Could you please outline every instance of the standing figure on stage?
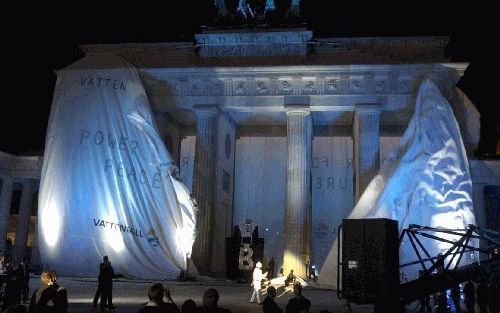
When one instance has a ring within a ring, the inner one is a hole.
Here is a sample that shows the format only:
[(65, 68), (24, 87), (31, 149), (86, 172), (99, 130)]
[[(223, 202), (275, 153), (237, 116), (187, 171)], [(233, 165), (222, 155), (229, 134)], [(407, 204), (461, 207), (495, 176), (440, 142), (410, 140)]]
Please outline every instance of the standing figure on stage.
[(257, 303), (259, 304), (263, 303), (261, 301), (260, 294), (260, 290), (262, 286), (262, 279), (266, 277), (268, 273), (262, 273), (262, 264), (260, 261), (256, 263), (256, 266), (253, 272), (253, 277), (252, 284), (254, 289), (250, 300), (251, 303), (255, 302), (255, 299), (257, 299)]
[(287, 287), (291, 284), (293, 285), (295, 283), (296, 279), (295, 275), (293, 273), (293, 269), (291, 269), (287, 277), (284, 282), (286, 287)]
[(273, 257), (271, 257), (271, 259), (268, 264), (268, 267), (269, 279), (271, 279), (275, 277), (275, 261)]
[(108, 256), (103, 256), (103, 262), (100, 263), (100, 270), (98, 278), (98, 288), (96, 292), (94, 297), (93, 306), (96, 307), (100, 296), (101, 299), (100, 304), (101, 309), (107, 308), (112, 309), (116, 308), (112, 303), (112, 280), (114, 277), (114, 269), (109, 261)]

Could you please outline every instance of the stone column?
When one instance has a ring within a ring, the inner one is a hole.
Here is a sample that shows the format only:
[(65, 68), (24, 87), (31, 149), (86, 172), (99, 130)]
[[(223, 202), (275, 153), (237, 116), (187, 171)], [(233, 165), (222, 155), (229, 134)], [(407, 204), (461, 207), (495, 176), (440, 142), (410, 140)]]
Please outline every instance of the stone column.
[(216, 142), (217, 149), (215, 162), (216, 178), (214, 201), (214, 214), (213, 233), (211, 265), (211, 272), (215, 277), (226, 278), (226, 237), (231, 237), (232, 234), (234, 181), (235, 163), (236, 129), (236, 124), (230, 116), (221, 112), (218, 116)]
[[(35, 222), (34, 232), (34, 236), (32, 248), (32, 252), (31, 257), (30, 264), (32, 268), (40, 268), (41, 264), (41, 259), (39, 247), (39, 242), (38, 225), (38, 221)], [(38, 215), (37, 218), (38, 220)]]
[(365, 189), (372, 179), (378, 172), (380, 164), (379, 133), (379, 121), (380, 105), (368, 104), (370, 105), (357, 105), (354, 114), (353, 128), (354, 168), (354, 184), (355, 202), (358, 201)]
[(7, 237), (8, 226), (9, 222), (9, 217), (11, 204), (13, 188), (13, 178), (5, 176), (1, 178), (3, 182), (2, 187), (0, 198), (0, 255), (5, 255), (5, 250), (6, 246), (5, 245)]
[(295, 275), (306, 278), (307, 274), (307, 267), (310, 263), (311, 249), (311, 220), (312, 216), (311, 199), (311, 176), (312, 128), (312, 121), (310, 111), (308, 107), (294, 107), (287, 110), (287, 166), (286, 189), (285, 224), (285, 237), (284, 270), (285, 276), (293, 269)]
[(197, 119), (194, 172), (193, 177), (193, 195), (196, 200), (198, 205), (197, 226), (197, 236), (193, 248), (192, 258), (200, 274), (205, 275), (210, 274), (211, 258), (212, 240), (213, 236), (214, 196), (216, 177), (215, 158), (217, 149), (216, 144), (217, 122), (217, 108), (213, 106), (199, 106), (194, 108)]
[(27, 238), (28, 236), (32, 202), (33, 196), (33, 184), (30, 180), (23, 181), (23, 187), (21, 197), (17, 222), (16, 235), (14, 244), (12, 261), (15, 265), (22, 260), (26, 253)]

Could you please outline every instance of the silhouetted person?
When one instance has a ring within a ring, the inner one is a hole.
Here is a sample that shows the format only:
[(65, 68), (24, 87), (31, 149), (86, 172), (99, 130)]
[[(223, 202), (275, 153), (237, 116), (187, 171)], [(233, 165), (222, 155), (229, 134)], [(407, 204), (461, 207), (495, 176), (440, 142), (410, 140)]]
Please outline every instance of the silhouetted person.
[(17, 280), (19, 290), (22, 296), (23, 302), (26, 303), (28, 298), (29, 292), (29, 271), (27, 267), (27, 259), (25, 258), (24, 257), (23, 262), (19, 263), (16, 269), (16, 282)]
[(29, 313), (66, 313), (68, 306), (67, 290), (56, 283), (57, 279), (56, 273), (51, 270), (46, 270), (41, 275), (41, 286), (33, 293), (29, 309)]
[(11, 306), (20, 303), (21, 299), (20, 289), (19, 288), (19, 284), (17, 280), (16, 273), (13, 269), (10, 263), (6, 263), (5, 274), (4, 272), (5, 278), (4, 299), (2, 307), (2, 311)]
[(182, 304), (181, 311), (183, 313), (196, 313), (198, 312), (198, 308), (194, 300), (190, 299), (188, 299)]
[[(437, 298), (437, 302), (436, 313), (445, 313), (450, 312), (450, 308), (448, 307), (446, 295), (446, 290), (442, 290), (438, 292)], [(436, 270), (438, 274), (443, 274), (445, 271), (444, 261), (445, 261), (444, 257), (442, 253), (438, 253), (436, 263)]]
[[(427, 311), (428, 313), (432, 312), (432, 310), (430, 304), (430, 299), (429, 295), (425, 295), (420, 298), (419, 297), (420, 311), (418, 312), (423, 313)], [(419, 272), (419, 278), (422, 278), (424, 274), (424, 273), (421, 269)]]
[(293, 269), (292, 269), (285, 280), (284, 284), (286, 285), (284, 286), (288, 286), (290, 284), (294, 284), (295, 282), (295, 275), (293, 273)]
[(258, 245), (259, 239), (259, 231), (258, 226), (255, 226), (255, 227), (252, 233), (252, 244), (256, 245), (257, 243)]
[(139, 310), (139, 313), (160, 313), (161, 311), (160, 305), (162, 301), (163, 295), (163, 289), (158, 287), (158, 284), (155, 284), (149, 288), (148, 291), (148, 297), (149, 301), (144, 307)]
[(24, 285), (23, 294), (23, 302), (26, 303), (28, 299), (29, 295), (29, 286), (30, 274), (30, 270), (27, 258), (24, 258), (24, 274), (23, 281)]
[(114, 270), (109, 260), (108, 256), (103, 256), (103, 262), (100, 263), (99, 269), (100, 269), (98, 277), (98, 288), (95, 294), (93, 302), (93, 307), (96, 307), (100, 297), (100, 306), (102, 310), (106, 307), (112, 309), (116, 308), (112, 303), (112, 284), (114, 276)]
[(449, 313), (450, 311), (450, 310), (447, 304), (447, 300), (444, 292), (439, 292), (437, 296), (437, 306), (435, 312), (438, 313)]
[(283, 268), (280, 268), (280, 270), (278, 274), (278, 277), (283, 277), (284, 275)]
[(263, 302), (263, 313), (283, 313), (283, 310), (280, 309), (274, 300), (274, 299), (276, 295), (276, 289), (272, 286), (271, 286), (267, 288), (267, 296)]
[(475, 295), (475, 287), (472, 281), (470, 280), (465, 284), (464, 289), (464, 298), (467, 311), (467, 313), (474, 313), (475, 311), (475, 304), (476, 300)]
[(457, 285), (453, 286), (451, 290), (451, 297), (453, 301), (455, 308), (455, 312), (460, 312), (460, 287), (457, 283)]
[(302, 295), (302, 287), (300, 283), (295, 283), (293, 286), (293, 290), (295, 297), (289, 300), (289, 301), (286, 308), (286, 313), (297, 313), (308, 312), (310, 308), (311, 304), (310, 300), (306, 298)]
[(163, 297), (161, 306), (162, 310), (162, 312), (166, 312), (179, 313), (179, 310), (177, 306), (171, 297), (170, 292), (170, 290), (162, 285), (161, 285), (164, 291), (163, 293), (164, 297)]
[(221, 308), (218, 307), (219, 294), (217, 290), (212, 288), (206, 290), (203, 296), (203, 306), (199, 309), (198, 313), (232, 313), (229, 310)]
[(477, 286), (476, 295), (476, 300), (480, 308), (480, 312), (482, 313), (486, 313), (487, 312), (488, 300), (488, 288), (487, 284), (485, 280), (482, 280), (478, 287)]
[[(139, 310), (139, 313), (180, 313), (177, 307), (170, 298), (170, 293), (166, 294), (166, 290), (161, 283), (156, 283), (149, 288), (148, 293), (149, 302), (144, 307)], [(167, 298), (167, 301), (172, 301), (172, 302), (163, 302), (164, 294)]]
[(500, 285), (498, 280), (493, 280), (489, 288), (489, 304), (488, 302), (490, 312), (494, 312), (500, 308)]
[(268, 268), (269, 277), (270, 279), (275, 277), (275, 261), (273, 257), (271, 257), (271, 259), (268, 264), (269, 270)]

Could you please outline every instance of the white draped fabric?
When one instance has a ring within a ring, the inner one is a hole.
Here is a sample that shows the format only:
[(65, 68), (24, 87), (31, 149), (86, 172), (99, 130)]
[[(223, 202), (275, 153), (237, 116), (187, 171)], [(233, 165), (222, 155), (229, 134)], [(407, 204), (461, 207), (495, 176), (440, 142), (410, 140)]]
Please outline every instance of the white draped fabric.
[(147, 97), (137, 70), (119, 56), (92, 54), (59, 72), (49, 122), (39, 196), (39, 226), (40, 250), (43, 264), (61, 274), (89, 276), (98, 274), (98, 265), (104, 255), (108, 255), (117, 273), (132, 277), (161, 279), (177, 277), (181, 269), (186, 269), (186, 257), (190, 254), (195, 235), (195, 207), (186, 188), (179, 180), (179, 175), (170, 155), (161, 139), (155, 126)]
[[(406, 228), (411, 224), (456, 229), (464, 229), (469, 224), (475, 224), (472, 201), (472, 184), (467, 157), (458, 125), (448, 101), (443, 97), (436, 85), (429, 80), (425, 80), (420, 87), (416, 102), (415, 112), (397, 148), (370, 183), (348, 218), (358, 219), (363, 218), (390, 218), (398, 221), (400, 230)], [(320, 273), (319, 283), (323, 285), (336, 286), (337, 274), (337, 239), (335, 241)], [(449, 248), (449, 244), (424, 238), (423, 243), (433, 257)], [(400, 265), (417, 259), (410, 242), (404, 241), (400, 250)], [(410, 278), (415, 278), (417, 268), (404, 268)]]

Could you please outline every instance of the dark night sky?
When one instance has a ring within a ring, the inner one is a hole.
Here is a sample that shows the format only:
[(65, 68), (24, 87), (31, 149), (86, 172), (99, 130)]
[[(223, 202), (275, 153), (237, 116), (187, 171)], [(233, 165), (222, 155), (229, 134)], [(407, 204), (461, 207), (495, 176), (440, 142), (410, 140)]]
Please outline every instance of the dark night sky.
[[(168, 8), (164, 4), (150, 5), (146, 8), (133, 6), (129, 8), (122, 2), (119, 7), (109, 8), (96, 7), (89, 3), (83, 3), (79, 6), (64, 8), (42, 17), (38, 16), (30, 24), (34, 31), (24, 36), (12, 36), (8, 38), (13, 48), (9, 50), (10, 57), (4, 66), (12, 71), (13, 88), (7, 88), (8, 101), (4, 100), (1, 126), (0, 151), (22, 155), (42, 153), (55, 80), (54, 70), (65, 67), (83, 56), (77, 47), (81, 44), (101, 43), (191, 41), (195, 32), (200, 32), (200, 25), (207, 25), (210, 17), (210, 0), (185, 0), (181, 1), (164, 1), (172, 6)], [(305, 6), (302, 12), (308, 28), (314, 31), (315, 37), (400, 36), (446, 35), (451, 38), (447, 51), (453, 61), (467, 61), (471, 64), (459, 86), (474, 102), (491, 128), (483, 133), (482, 151), (493, 150), (497, 135), (498, 115), (494, 113), (499, 101), (492, 97), (494, 89), (488, 73), (493, 71), (491, 60), (487, 55), (497, 37), (488, 37), (493, 31), (493, 20), (487, 16), (488, 8), (478, 12), (455, 3), (452, 8), (427, 8), (420, 4), (418, 9), (409, 7), (407, 2), (390, 10), (357, 4), (350, 8), (336, 7), (340, 2), (326, 1), (303, 1)], [(6, 107), (11, 107), (7, 114)]]

